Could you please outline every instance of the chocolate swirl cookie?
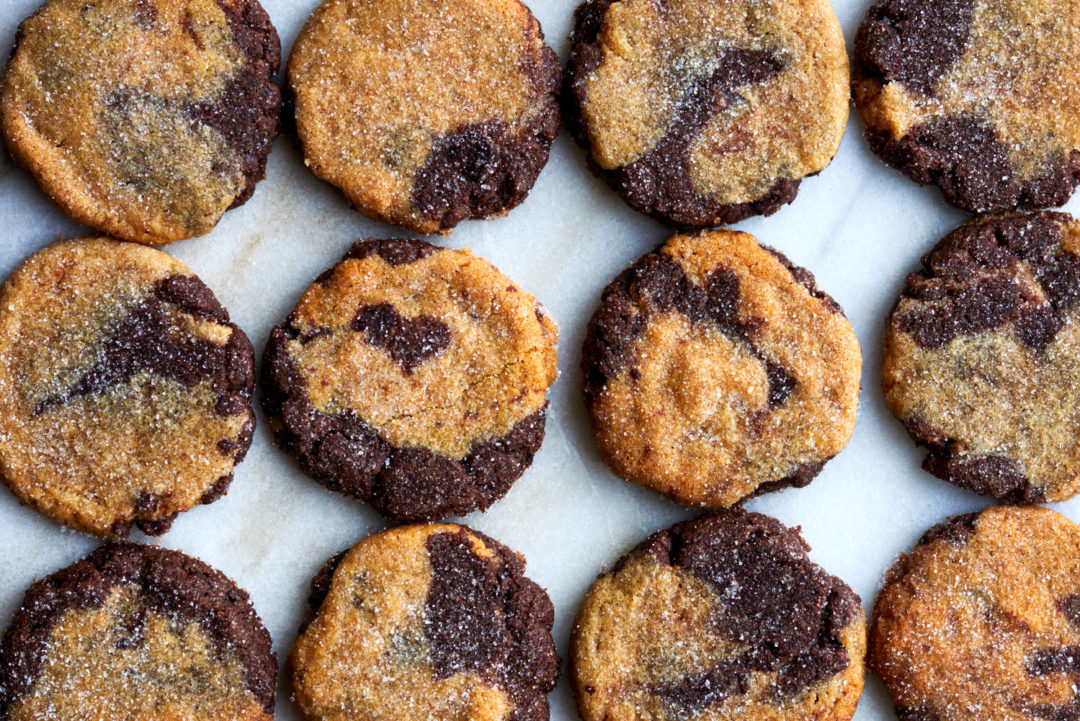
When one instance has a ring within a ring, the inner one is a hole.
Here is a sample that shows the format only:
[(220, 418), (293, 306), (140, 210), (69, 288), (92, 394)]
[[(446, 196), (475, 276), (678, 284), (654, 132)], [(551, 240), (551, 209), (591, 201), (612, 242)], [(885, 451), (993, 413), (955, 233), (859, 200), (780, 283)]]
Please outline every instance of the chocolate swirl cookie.
[(1080, 223), (1064, 213), (1043, 212), (977, 220), (950, 233), (922, 259), (922, 270), (911, 275), (885, 327), (882, 386), (890, 411), (904, 423), (913, 440), (929, 449), (922, 468), (962, 487), (1016, 504), (1068, 500), (1080, 487), (1080, 355)]
[(524, 200), (546, 162), (559, 125), (558, 93), (561, 67), (530, 10), (519, 0), (382, 0), (375, 2), (324, 0), (310, 17), (298, 37), (288, 62), (288, 86), (295, 99), (296, 129), (307, 165), (316, 175), (338, 187), (358, 210), (373, 218), (423, 233), (447, 232), (463, 220), (506, 213)]
[(544, 590), (523, 575), (524, 559), (501, 544), (464, 526), (435, 524), (398, 527), (370, 536), (349, 550), (331, 559), (313, 581), (309, 605), (312, 617), (288, 655), (293, 690), (301, 712), (307, 721), (348, 721), (359, 718), (448, 719), (459, 721), (547, 721), (549, 714), (547, 695), (555, 686), (559, 664), (550, 632), (555, 612)]
[(254, 384), (253, 347), (212, 293), (184, 264), (155, 249), (102, 237), (59, 242), (31, 256), (0, 286), (0, 475), (20, 500), (49, 517), (77, 529), (104, 536), (126, 536), (134, 525), (152, 536), (166, 532), (178, 513), (223, 496), (250, 444), (255, 421), (251, 400)]
[(358, 241), (341, 262), (326, 272), (307, 290), (285, 324), (274, 327), (264, 354), (261, 384), (265, 412), (280, 445), (297, 457), (304, 470), (329, 488), (371, 503), (380, 513), (397, 520), (432, 520), (484, 510), (504, 495), (531, 462), (544, 436), (547, 387), (556, 379), (556, 327), (537, 301), (488, 263), (466, 251), (443, 249), (415, 239)]
[(727, 507), (749, 497), (787, 486), (805, 486), (850, 439), (855, 421), (861, 366), (860, 348), (851, 326), (834, 300), (818, 289), (811, 274), (743, 233), (721, 230), (674, 236), (656, 251), (643, 257), (608, 286), (589, 326), (582, 357), (586, 400), (601, 455), (616, 474), (659, 491), (686, 505)]
[(735, 222), (756, 214), (767, 215), (793, 200), (802, 177), (822, 171), (837, 151), (848, 117), (848, 62), (839, 23), (827, 0), (750, 2), (738, 0), (587, 0), (577, 9), (565, 92), (569, 129), (590, 155), (590, 165), (637, 211), (679, 226), (702, 227)]
[(579, 610), (571, 639), (572, 687), (583, 721), (790, 720), (848, 721), (852, 717), (862, 691), (866, 630), (859, 598), (847, 585), (811, 562), (801, 536), (770, 517), (733, 509), (679, 524), (651, 536), (593, 584)]
[(258, 0), (49, 0), (20, 26), (16, 46), (0, 85), (0, 129), (15, 160), (27, 168), (58, 208), (74, 220), (122, 239), (158, 244), (209, 233), (226, 210), (244, 204), (264, 176), (266, 160), (279, 127), (280, 91), (271, 79), (280, 64), (280, 44), (275, 30)]
[(273, 721), (277, 667), (269, 636), (245, 592), (220, 572), (178, 551), (127, 543), (105, 545), (73, 565), (32, 584), (0, 645), (0, 715), (5, 721), (155, 719), (161, 721)]
[(1074, 120), (1080, 113), (1080, 78), (1075, 69), (1080, 61), (1080, 6), (1070, 0), (883, 0), (872, 6), (856, 37), (853, 86), (856, 105), (865, 121), (870, 147), (888, 163), (922, 185), (935, 183), (950, 203), (971, 213), (997, 213), (1064, 205), (1080, 181), (1080, 126)]
[(954, 517), (928, 530), (910, 554), (901, 556), (889, 572), (874, 609), (867, 664), (885, 681), (901, 721), (1003, 721), (1075, 719), (1080, 709), (1080, 527), (1058, 513), (1040, 508), (991, 507), (980, 513)]

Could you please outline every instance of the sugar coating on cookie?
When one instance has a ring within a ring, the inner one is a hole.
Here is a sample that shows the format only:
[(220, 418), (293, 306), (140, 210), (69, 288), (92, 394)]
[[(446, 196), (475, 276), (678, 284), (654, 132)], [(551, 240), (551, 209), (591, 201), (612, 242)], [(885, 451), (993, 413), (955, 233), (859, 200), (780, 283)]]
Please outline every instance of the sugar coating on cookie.
[(860, 347), (851, 326), (834, 300), (817, 288), (811, 274), (743, 233), (723, 230), (673, 236), (658, 250), (643, 257), (608, 286), (589, 326), (582, 357), (586, 400), (600, 452), (611, 469), (620, 476), (662, 492), (684, 504), (725, 508), (753, 495), (791, 485), (805, 486), (849, 441), (855, 422), (861, 365)]
[(348, 551), (331, 559), (313, 582), (310, 606), (313, 616), (289, 654), (289, 671), (298, 708), (307, 721), (347, 721), (358, 718), (450, 719), (456, 721), (546, 721), (549, 716), (547, 694), (554, 688), (558, 673), (558, 659), (550, 632), (555, 613), (545, 591), (523, 575), (524, 559), (501, 544), (466, 527), (449, 524), (398, 527), (370, 536)]
[(874, 608), (867, 663), (886, 683), (901, 721), (1010, 721), (1076, 718), (1080, 705), (1080, 527), (1058, 513), (1038, 507), (991, 507), (980, 513), (954, 517), (928, 530), (911, 553), (901, 557), (889, 572)]
[(277, 667), (269, 636), (245, 592), (220, 572), (177, 551), (128, 543), (117, 543), (101, 547), (78, 562), (31, 585), (0, 646), (0, 717), (10, 721), (61, 719), (68, 721), (115, 721), (119, 719), (154, 719), (165, 721), (273, 721)]
[(134, 524), (148, 534), (164, 534), (178, 513), (219, 498), (227, 490), (235, 466), (250, 446), (255, 419), (250, 400), (254, 389), (253, 348), (212, 293), (183, 263), (154, 248), (103, 238), (87, 238), (57, 243), (29, 257), (0, 287), (0, 475), (20, 500), (45, 515), (77, 529), (104, 536), (126, 536)]
[(1080, 126), (1074, 120), (1080, 113), (1080, 6), (1070, 0), (884, 0), (871, 7), (856, 37), (853, 86), (856, 104), (866, 124), (869, 144), (884, 160), (921, 184), (936, 183), (950, 203), (971, 213), (994, 213), (1059, 206), (1066, 202), (1080, 180)]
[(264, 356), (262, 381), (264, 407), (279, 443), (298, 458), (305, 471), (330, 488), (372, 503), (381, 513), (398, 520), (432, 520), (486, 509), (503, 495), (530, 464), (544, 437), (546, 390), (556, 377), (556, 326), (538, 301), (485, 261), (466, 251), (443, 249), (415, 239), (359, 241), (342, 261), (322, 275), (305, 293), (285, 324), (273, 328)]
[(522, 202), (545, 164), (559, 124), (558, 93), (561, 67), (530, 10), (520, 0), (380, 0), (324, 0), (310, 17), (298, 37), (288, 63), (288, 86), (295, 99), (296, 128), (307, 164), (316, 175), (338, 187), (358, 210), (373, 218), (424, 233), (447, 232), (463, 219), (488, 217), (508, 211)]
[(587, 0), (577, 10), (566, 79), (569, 128), (590, 154), (591, 164), (635, 210), (677, 225), (699, 227), (731, 223), (753, 215), (770, 213), (794, 199), (801, 178), (826, 168), (837, 150), (848, 118), (848, 63), (840, 25), (827, 0), (797, 0), (790, 2), (734, 0)]
[(571, 638), (572, 687), (583, 721), (796, 720), (848, 721), (853, 715), (862, 690), (866, 629), (859, 598), (847, 585), (811, 562), (801, 536), (770, 517), (734, 509), (684, 522), (650, 537), (592, 585), (579, 610)]
[(1080, 223), (1064, 213), (1046, 212), (976, 220), (950, 233), (922, 259), (922, 269), (910, 275), (885, 328), (882, 386), (890, 411), (903, 422), (914, 440), (930, 449), (922, 466), (932, 474), (973, 491), (1017, 503), (1067, 500), (1080, 490), (1080, 365)]
[(0, 127), (15, 160), (29, 170), (53, 202), (72, 219), (119, 238), (159, 244), (208, 233), (226, 210), (246, 202), (264, 175), (266, 159), (279, 126), (280, 91), (271, 79), (280, 64), (278, 35), (256, 0), (50, 0), (20, 26), (16, 46), (0, 85)]

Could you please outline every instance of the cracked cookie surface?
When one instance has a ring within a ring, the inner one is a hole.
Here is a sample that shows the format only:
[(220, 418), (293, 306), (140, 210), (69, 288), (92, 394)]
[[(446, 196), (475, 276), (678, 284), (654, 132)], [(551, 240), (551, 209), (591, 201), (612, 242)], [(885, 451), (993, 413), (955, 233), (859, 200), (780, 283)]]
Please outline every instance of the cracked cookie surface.
[(853, 716), (862, 688), (866, 630), (859, 598), (849, 587), (808, 560), (806, 544), (797, 533), (768, 516), (732, 509), (685, 522), (651, 536), (593, 584), (578, 612), (571, 638), (572, 687), (583, 721), (787, 720), (810, 719), (846, 721)]
[(62, 718), (68, 721), (115, 721), (119, 719), (154, 719), (160, 721), (272, 721), (277, 667), (269, 635), (244, 592), (222, 574), (194, 558), (172, 550), (129, 543), (113, 543), (100, 548), (73, 565), (32, 584), (0, 645), (0, 716), (8, 721), (27, 721)]
[(262, 382), (264, 408), (280, 445), (297, 457), (304, 470), (329, 488), (369, 502), (384, 515), (399, 520), (432, 520), (486, 509), (503, 495), (530, 464), (543, 439), (547, 388), (556, 378), (556, 326), (539, 303), (491, 265), (468, 251), (443, 249), (418, 240), (375, 240), (358, 242), (343, 259), (309, 288), (285, 323), (273, 329), (264, 356)]
[(582, 357), (586, 400), (601, 455), (616, 474), (659, 491), (686, 505), (726, 507), (757, 494), (787, 486), (805, 486), (846, 444), (854, 428), (862, 357), (853, 329), (834, 300), (817, 288), (811, 274), (743, 233), (723, 230), (673, 236), (658, 250), (643, 257), (608, 286), (589, 326)]
[(587, 0), (576, 12), (566, 79), (567, 120), (571, 131), (590, 155), (590, 164), (635, 210), (679, 226), (700, 227), (731, 223), (753, 215), (770, 213), (794, 199), (800, 180), (825, 168), (837, 151), (848, 118), (848, 63), (839, 21), (826, 0), (782, 2), (735, 0)]
[(1080, 707), (1080, 528), (1059, 513), (1036, 507), (991, 507), (980, 513), (954, 517), (928, 530), (910, 554), (901, 556), (888, 575), (874, 608), (868, 665), (886, 682), (901, 721), (1032, 721), (1076, 718)]
[(435, 4), (422, 0), (386, 0), (376, 3), (353, 0), (323, 0), (302, 29), (288, 62), (288, 83), (295, 100), (296, 128), (307, 165), (316, 175), (338, 187), (358, 210), (373, 218), (423, 233), (447, 232), (462, 220), (503, 214), (522, 202), (545, 164), (559, 124), (560, 65), (529, 9), (518, 0), (449, 0)]
[(948, 202), (971, 213), (999, 213), (1059, 206), (1067, 201), (1080, 181), (1080, 129), (1074, 121), (1080, 111), (1080, 78), (1074, 70), (1080, 59), (1080, 6), (1068, 0), (882, 0), (870, 9), (856, 36), (853, 87), (856, 105), (865, 121), (870, 147), (890, 164), (920, 184), (937, 184)]
[(524, 559), (503, 545), (468, 528), (448, 523), (398, 527), (371, 536), (329, 561), (314, 579), (309, 604), (312, 616), (289, 655), (289, 671), (298, 705), (307, 721), (346, 721), (389, 717), (449, 721), (546, 721), (549, 717), (547, 695), (555, 686), (559, 664), (550, 632), (555, 612), (544, 590), (523, 575)]
[(254, 385), (253, 348), (211, 292), (183, 263), (154, 248), (102, 238), (57, 242), (27, 259), (0, 287), (0, 474), (15, 494), (30, 507), (73, 528), (104, 536), (126, 536), (134, 525), (150, 535), (165, 533), (178, 513), (222, 497), (250, 445), (255, 421), (251, 400)]
[(1080, 452), (1074, 440), (1080, 431), (1080, 374), (1077, 370), (1080, 340), (1080, 223), (1064, 213), (1045, 212), (975, 220), (950, 233), (922, 259), (922, 269), (908, 276), (906, 286), (886, 324), (881, 383), (890, 412), (903, 422), (914, 441), (930, 448), (922, 467), (934, 475), (976, 492), (1018, 504), (1066, 500), (1080, 491)]
[(270, 147), (279, 130), (280, 91), (271, 79), (280, 64), (280, 42), (268, 16), (256, 0), (49, 0), (20, 26), (16, 46), (0, 86), (0, 125), (14, 160), (27, 168), (58, 208), (78, 222), (123, 239), (159, 244), (210, 232), (225, 211), (246, 202), (263, 176)]

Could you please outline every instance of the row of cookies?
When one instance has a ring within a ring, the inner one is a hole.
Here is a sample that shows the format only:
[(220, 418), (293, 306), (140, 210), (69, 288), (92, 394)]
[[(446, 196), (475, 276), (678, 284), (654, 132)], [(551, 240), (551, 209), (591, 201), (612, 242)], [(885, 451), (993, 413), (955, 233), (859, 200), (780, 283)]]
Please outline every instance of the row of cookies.
[[(983, 721), (1073, 718), (1080, 703), (1075, 680), (1080, 671), (1080, 527), (1055, 512), (1035, 507), (993, 507), (934, 526), (891, 569), (875, 605), (869, 640), (860, 600), (847, 585), (811, 562), (800, 534), (769, 517), (735, 508), (681, 523), (647, 538), (592, 584), (579, 608), (568, 647), (572, 688), (582, 720), (752, 719), (849, 721), (862, 694), (865, 662), (884, 679), (903, 721)], [(379, 718), (545, 721), (560, 665), (551, 633), (555, 612), (545, 591), (525, 576), (522, 556), (477, 531), (451, 524), (421, 524), (378, 532), (329, 560), (313, 579), (307, 617), (289, 654), (287, 673), (296, 705), (307, 721)], [(178, 551), (129, 543), (112, 543), (30, 586), (0, 645), (0, 717), (14, 721), (41, 719), (178, 718), (221, 721), (273, 719), (277, 670), (269, 636), (246, 594), (223, 574)]]
[[(376, 219), (424, 233), (447, 232), (461, 220), (502, 214), (522, 202), (545, 164), (560, 123), (560, 84), (570, 132), (588, 152), (590, 164), (634, 209), (680, 227), (710, 227), (773, 211), (794, 198), (801, 179), (824, 170), (840, 146), (852, 91), (873, 151), (920, 183), (936, 183), (954, 205), (975, 213), (1036, 209), (1064, 204), (1080, 180), (1080, 83), (1071, 69), (1080, 57), (1080, 11), (1069, 1), (883, 0), (871, 8), (857, 35), (852, 81), (840, 26), (827, 0), (794, 0), (762, 6), (742, 0), (588, 0), (577, 9), (565, 74), (530, 11), (519, 0), (431, 2), (416, 0), (370, 3), (324, 0), (309, 17), (293, 48), (287, 71), (288, 118), (312, 172), (338, 187), (355, 207)], [(279, 36), (257, 0), (50, 0), (23, 23), (0, 89), (0, 127), (15, 160), (29, 169), (55, 204), (74, 219), (115, 237), (157, 244), (208, 233), (226, 210), (245, 203), (264, 174), (268, 153), (280, 126), (281, 93), (272, 80), (280, 63)]]

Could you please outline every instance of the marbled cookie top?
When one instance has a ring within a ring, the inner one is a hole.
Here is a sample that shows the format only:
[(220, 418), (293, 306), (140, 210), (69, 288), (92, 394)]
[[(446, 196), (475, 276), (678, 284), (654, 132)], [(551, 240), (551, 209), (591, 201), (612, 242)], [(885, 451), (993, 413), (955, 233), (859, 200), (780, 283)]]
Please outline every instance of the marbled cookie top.
[(437, 721), (548, 721), (547, 693), (553, 690), (558, 673), (558, 660), (550, 633), (555, 613), (545, 591), (523, 575), (524, 563), (520, 556), (489, 538), (460, 525), (401, 526), (371, 536), (330, 561), (315, 579), (310, 604), (314, 617), (302, 632), (289, 656), (292, 685), (300, 711), (308, 721), (351, 721), (355, 719), (395, 718)]
[(800, 179), (824, 169), (836, 152), (848, 118), (848, 64), (839, 22), (826, 0), (796, 0), (785, 2), (734, 0), (587, 0), (577, 11), (567, 74), (571, 130), (590, 153), (592, 162), (631, 206), (641, 212), (682, 226), (713, 226), (772, 211), (793, 199)]
[(339, 187), (356, 208), (372, 217), (424, 233), (447, 232), (462, 220), (502, 213), (522, 202), (545, 163), (558, 127), (559, 64), (529, 9), (518, 0), (400, 0), (323, 0), (302, 29), (288, 62), (288, 83), (295, 98), (296, 126), (307, 165), (321, 178)]
[(159, 244), (210, 232), (225, 211), (246, 201), (265, 172), (266, 158), (279, 127), (280, 92), (271, 79), (280, 64), (280, 43), (267, 15), (256, 0), (50, 0), (22, 24), (0, 91), (0, 125), (15, 161), (27, 167), (56, 205), (73, 219), (119, 238)]
[(974, 214), (1060, 206), (1069, 198), (1080, 179), (1080, 75), (1080, 5), (1070, 0), (883, 0), (871, 8), (856, 38), (854, 85), (855, 101), (867, 125), (867, 134), (873, 149), (920, 184), (937, 184), (951, 203)]
[(250, 401), (254, 386), (253, 349), (211, 292), (183, 263), (155, 249), (102, 237), (59, 242), (31, 256), (0, 286), (0, 471), (6, 484), (29, 506), (74, 528), (105, 536), (126, 536), (133, 524), (150, 534), (164, 533), (178, 513), (222, 496), (251, 441), (255, 421)]

